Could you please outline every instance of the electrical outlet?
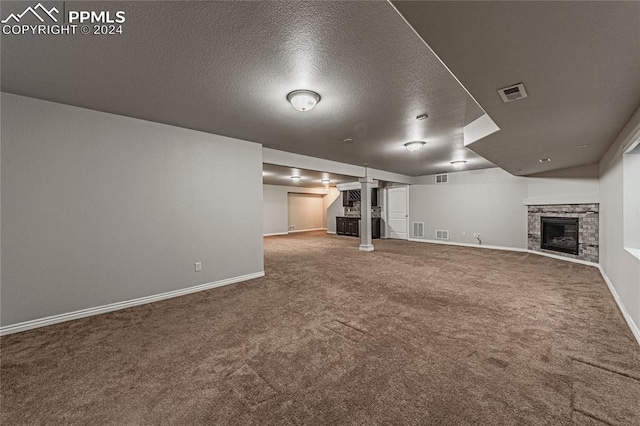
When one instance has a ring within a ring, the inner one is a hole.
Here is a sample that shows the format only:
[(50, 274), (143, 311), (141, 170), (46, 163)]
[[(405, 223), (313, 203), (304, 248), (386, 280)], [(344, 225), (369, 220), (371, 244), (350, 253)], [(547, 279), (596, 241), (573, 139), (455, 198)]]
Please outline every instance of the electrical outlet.
[(477, 232), (476, 237), (480, 238), (478, 237), (481, 237), (480, 233), (478, 233)]
[(289, 229), (294, 229), (297, 227), (294, 225), (289, 225)]
[(466, 232), (462, 232), (461, 235), (462, 237), (466, 237)]
[(195, 262), (194, 264), (195, 270), (195, 272), (198, 272), (202, 271), (202, 262)]
[(473, 236), (474, 238), (478, 236), (478, 234), (477, 233), (473, 233)]

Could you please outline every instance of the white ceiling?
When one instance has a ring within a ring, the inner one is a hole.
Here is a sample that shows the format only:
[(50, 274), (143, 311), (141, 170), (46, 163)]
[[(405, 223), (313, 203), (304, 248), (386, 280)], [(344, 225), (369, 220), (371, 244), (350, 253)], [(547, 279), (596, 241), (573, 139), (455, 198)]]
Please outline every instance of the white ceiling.
[[(2, 36), (2, 91), (260, 142), (266, 147), (409, 175), (419, 175), (451, 170), (450, 160), (468, 159), (467, 167), (493, 167), (491, 163), (463, 147), (462, 128), (484, 112), (388, 2), (67, 2), (67, 9), (126, 11), (125, 35), (109, 36)], [(313, 111), (298, 113), (286, 100), (287, 93), (298, 88), (318, 91), (323, 99)], [(24, 9), (25, 2), (2, 2), (1, 17)], [(410, 154), (402, 144), (418, 139), (427, 141), (425, 149)], [(430, 117), (423, 122), (414, 118), (425, 111)]]
[[(466, 168), (492, 167), (492, 162), (515, 174), (527, 174), (596, 162), (640, 104), (640, 2), (393, 2), (419, 36), (388, 2), (66, 2), (77, 9), (127, 11), (124, 36), (2, 36), (2, 91), (260, 142), (266, 147), (410, 175), (452, 171), (450, 160), (467, 159)], [(462, 128), (483, 114), (483, 107), (502, 130), (469, 146), (484, 158), (463, 147)], [(304, 88), (319, 91), (323, 100), (309, 113), (296, 112), (284, 99), (289, 91)], [(530, 97), (504, 105), (495, 90), (520, 81), (524, 82)], [(25, 9), (25, 2), (0, 2), (0, 16)], [(409, 153), (402, 144), (418, 138), (429, 142), (421, 152)], [(470, 96), (422, 40), (426, 42), (469, 90)], [(430, 115), (426, 121), (414, 120), (423, 111)], [(538, 163), (538, 158), (552, 157), (552, 163)]]

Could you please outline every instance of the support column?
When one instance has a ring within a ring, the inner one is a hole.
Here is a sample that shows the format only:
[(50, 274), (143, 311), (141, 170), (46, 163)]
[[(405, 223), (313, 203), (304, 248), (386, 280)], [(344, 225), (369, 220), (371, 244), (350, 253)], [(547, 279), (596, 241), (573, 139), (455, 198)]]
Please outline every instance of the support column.
[(366, 176), (359, 179), (361, 186), (361, 209), (360, 232), (361, 243), (358, 250), (365, 251), (373, 251), (374, 247), (372, 243), (371, 198), (373, 179), (368, 176), (368, 169), (366, 169)]

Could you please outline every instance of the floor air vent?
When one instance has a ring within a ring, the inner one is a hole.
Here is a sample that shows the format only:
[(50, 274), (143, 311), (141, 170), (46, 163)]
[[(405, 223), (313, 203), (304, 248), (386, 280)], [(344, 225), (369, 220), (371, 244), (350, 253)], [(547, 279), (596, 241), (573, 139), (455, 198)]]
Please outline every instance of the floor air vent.
[(435, 183), (438, 184), (448, 183), (448, 175), (446, 174), (435, 175)]
[(413, 222), (413, 237), (416, 238), (424, 238), (424, 223), (422, 222)]
[(436, 239), (441, 240), (448, 240), (449, 238), (449, 231), (447, 230), (437, 230), (435, 231), (436, 235)]
[(528, 96), (525, 89), (523, 82), (518, 84), (503, 88), (498, 90), (499, 95), (505, 103), (510, 102), (524, 98)]

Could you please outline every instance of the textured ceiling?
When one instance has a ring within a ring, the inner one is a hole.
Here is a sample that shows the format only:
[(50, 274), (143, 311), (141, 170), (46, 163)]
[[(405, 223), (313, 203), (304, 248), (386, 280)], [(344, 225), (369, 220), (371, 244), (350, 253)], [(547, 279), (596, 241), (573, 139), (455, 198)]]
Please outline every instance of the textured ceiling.
[[(338, 184), (356, 182), (358, 181), (358, 177), (301, 169), (268, 164), (263, 164), (263, 184), (295, 186), (311, 188), (320, 188), (328, 186), (320, 180), (324, 179), (330, 179), (329, 187), (334, 187)], [(300, 176), (302, 179), (290, 179), (295, 175)]]
[[(462, 127), (482, 115), (483, 111), (388, 2), (67, 2), (67, 9), (126, 11), (125, 35), (104, 36), (2, 36), (2, 91), (259, 142), (266, 147), (410, 175), (419, 175), (452, 170), (450, 160), (467, 159), (466, 168), (491, 167), (491, 163), (463, 147)], [(293, 109), (284, 97), (293, 89), (313, 89), (323, 98), (315, 109), (304, 114)], [(1, 2), (1, 16), (24, 9), (24, 2)], [(418, 139), (429, 142), (421, 152), (409, 153), (402, 144)], [(414, 118), (425, 111), (430, 117), (423, 122)]]
[[(396, 7), (482, 106), (501, 130), (468, 147), (511, 173), (523, 175), (597, 162), (640, 105), (640, 2), (483, 2), (392, 2)], [(503, 103), (495, 90), (523, 81), (530, 97), (510, 103)], [(539, 158), (552, 158), (551, 163), (539, 163)]]

